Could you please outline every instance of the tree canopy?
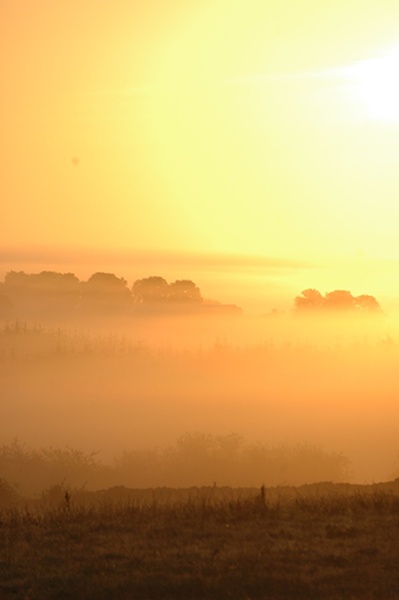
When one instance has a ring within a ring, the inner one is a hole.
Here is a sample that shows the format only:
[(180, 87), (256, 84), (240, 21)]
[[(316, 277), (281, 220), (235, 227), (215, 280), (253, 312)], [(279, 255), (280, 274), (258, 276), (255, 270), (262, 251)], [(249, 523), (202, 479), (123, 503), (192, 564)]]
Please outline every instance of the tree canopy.
[(114, 273), (100, 272), (93, 273), (86, 281), (81, 281), (72, 273), (60, 273), (46, 270), (36, 274), (30, 274), (23, 272), (10, 271), (6, 275), (3, 283), (0, 283), (0, 316), (8, 313), (14, 305), (16, 310), (24, 309), (28, 311), (33, 308), (38, 311), (45, 307), (54, 311), (59, 309), (88, 312), (93, 310), (97, 312), (127, 310), (134, 310), (134, 306), (143, 304), (156, 306), (157, 310), (167, 306), (178, 307), (183, 304), (189, 305), (202, 303), (201, 291), (193, 281), (186, 279), (177, 280), (170, 284), (161, 276), (152, 276), (137, 280), (130, 289), (124, 277), (117, 277)]
[(323, 296), (317, 289), (306, 289), (301, 292), (301, 294), (294, 299), (295, 310), (299, 312), (331, 311), (340, 313), (351, 312), (378, 314), (382, 313), (380, 305), (374, 296), (368, 295), (353, 296), (351, 292), (346, 290), (335, 290), (327, 293)]
[(33, 294), (48, 295), (61, 294), (75, 292), (78, 290), (80, 283), (79, 279), (72, 273), (61, 273), (50, 271), (45, 271), (35, 274), (28, 274), (22, 271), (19, 272), (11, 271), (6, 274), (4, 282), (4, 287), (9, 293), (20, 294)]
[(198, 303), (202, 302), (202, 297), (199, 288), (190, 280), (177, 280), (170, 284), (164, 279), (158, 275), (138, 280), (133, 284), (132, 291), (134, 300), (138, 303), (154, 303), (165, 302), (188, 303)]

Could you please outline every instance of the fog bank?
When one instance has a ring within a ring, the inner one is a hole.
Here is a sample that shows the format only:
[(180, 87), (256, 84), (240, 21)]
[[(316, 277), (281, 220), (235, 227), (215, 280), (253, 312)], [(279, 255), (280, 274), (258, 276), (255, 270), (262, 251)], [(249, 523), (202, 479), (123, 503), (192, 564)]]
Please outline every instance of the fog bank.
[(0, 380), (1, 404), (0, 435), (5, 444), (15, 439), (36, 448), (46, 446), (78, 448), (86, 452), (98, 451), (102, 461), (108, 461), (126, 450), (166, 448), (186, 432), (201, 432), (218, 436), (238, 432), (250, 443), (283, 444), (313, 443), (328, 452), (342, 453), (350, 459), (354, 481), (363, 483), (390, 479), (394, 471), (399, 449), (396, 429), (399, 382), (396, 376), (399, 344), (394, 325), (386, 319), (372, 320), (295, 318), (291, 315), (260, 318), (239, 317), (151, 316), (140, 319), (93, 318), (58, 324), (4, 323), (0, 333)]

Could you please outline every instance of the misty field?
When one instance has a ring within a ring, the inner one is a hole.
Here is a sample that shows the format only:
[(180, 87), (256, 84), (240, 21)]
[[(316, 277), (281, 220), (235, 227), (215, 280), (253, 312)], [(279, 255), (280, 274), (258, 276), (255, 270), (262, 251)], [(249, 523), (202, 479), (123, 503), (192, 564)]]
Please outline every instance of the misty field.
[(382, 320), (374, 329), (361, 320), (353, 325), (289, 319), (184, 319), (153, 318), (106, 323), (98, 320), (60, 325), (15, 322), (2, 324), (0, 341), (0, 599), (50, 600), (132, 599), (332, 600), (397, 599), (399, 586), (399, 480), (386, 483), (398, 476), (397, 410), (399, 345)]
[(0, 518), (0, 598), (40, 600), (123, 599), (173, 600), (184, 599), (288, 600), (397, 599), (399, 586), (399, 506), (398, 483), (392, 483), (391, 488), (336, 486), (311, 486), (299, 489), (249, 490), (198, 488), (187, 490), (131, 490), (116, 488), (87, 498), (66, 492), (53, 500), (52, 505), (39, 503), (2, 510)]
[[(102, 462), (109, 463), (123, 454), (140, 452), (148, 457), (147, 466), (135, 481), (119, 482), (139, 487), (163, 485), (179, 486), (202, 485), (261, 485), (298, 484), (324, 480), (348, 480), (366, 483), (391, 479), (398, 473), (397, 410), (399, 345), (396, 332), (384, 318), (370, 322), (364, 319), (318, 320), (287, 317), (244, 318), (185, 317), (119, 318), (115, 316), (71, 321), (63, 324), (7, 322), (0, 329), (0, 440), (8, 445), (15, 439), (31, 447), (73, 447), (86, 453), (97, 452)], [(168, 479), (156, 455), (187, 433), (197, 432), (217, 438), (236, 432), (248, 442), (255, 454), (251, 459), (236, 448), (246, 466), (239, 477), (221, 464), (219, 468), (192, 468), (179, 478)], [(303, 469), (291, 456), (277, 470), (268, 463), (259, 470), (259, 445), (272, 448), (309, 446), (321, 448), (328, 455), (343, 454), (350, 463), (345, 473), (333, 471), (316, 462)]]

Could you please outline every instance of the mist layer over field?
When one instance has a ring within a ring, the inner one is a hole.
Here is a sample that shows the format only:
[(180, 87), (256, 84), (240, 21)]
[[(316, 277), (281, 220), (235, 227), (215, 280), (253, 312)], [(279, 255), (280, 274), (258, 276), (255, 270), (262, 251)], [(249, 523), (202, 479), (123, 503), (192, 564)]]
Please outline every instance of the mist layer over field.
[[(34, 449), (47, 446), (77, 448), (85, 452), (98, 451), (99, 459), (106, 462), (125, 451), (167, 448), (186, 432), (201, 432), (214, 436), (224, 436), (236, 431), (249, 443), (259, 443), (277, 447), (283, 445), (312, 444), (328, 452), (342, 453), (349, 458), (354, 482), (369, 482), (389, 479), (394, 475), (399, 448), (397, 440), (397, 416), (399, 343), (392, 322), (385, 317), (296, 317), (289, 315), (263, 317), (192, 315), (159, 317), (154, 314), (140, 317), (87, 317), (55, 324), (43, 318), (41, 322), (4, 322), (0, 333), (0, 436), (5, 444), (16, 438)], [(281, 483), (292, 483), (282, 471)], [(265, 471), (263, 483), (268, 484), (268, 475)]]

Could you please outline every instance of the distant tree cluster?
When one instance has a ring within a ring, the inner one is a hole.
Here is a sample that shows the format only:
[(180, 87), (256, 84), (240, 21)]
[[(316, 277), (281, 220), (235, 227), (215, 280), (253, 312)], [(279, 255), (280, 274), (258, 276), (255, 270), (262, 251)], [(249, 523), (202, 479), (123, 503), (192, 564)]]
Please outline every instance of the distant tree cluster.
[(27, 293), (31, 296), (40, 296), (44, 295), (51, 296), (63, 296), (77, 293), (79, 288), (80, 283), (77, 277), (70, 273), (63, 274), (50, 271), (44, 271), (38, 274), (28, 274), (24, 272), (17, 272), (11, 271), (6, 274), (2, 288), (2, 292), (11, 296), (23, 295)]
[(118, 277), (112, 273), (97, 272), (90, 276), (87, 281), (81, 281), (72, 273), (60, 273), (47, 270), (37, 274), (30, 274), (11, 271), (6, 274), (4, 282), (0, 284), (0, 316), (11, 314), (14, 307), (27, 307), (35, 309), (94, 310), (102, 311), (127, 309), (142, 304), (149, 305), (176, 304), (200, 304), (203, 300), (200, 290), (192, 280), (180, 280), (170, 283), (160, 276), (153, 276), (137, 280), (130, 289), (124, 277)]
[(327, 293), (323, 296), (317, 289), (306, 289), (301, 292), (301, 295), (297, 296), (294, 301), (296, 312), (303, 312), (331, 311), (343, 313), (350, 312), (354, 312), (366, 314), (381, 314), (382, 312), (380, 305), (374, 296), (368, 295), (353, 296), (351, 292), (346, 290), (337, 290)]

